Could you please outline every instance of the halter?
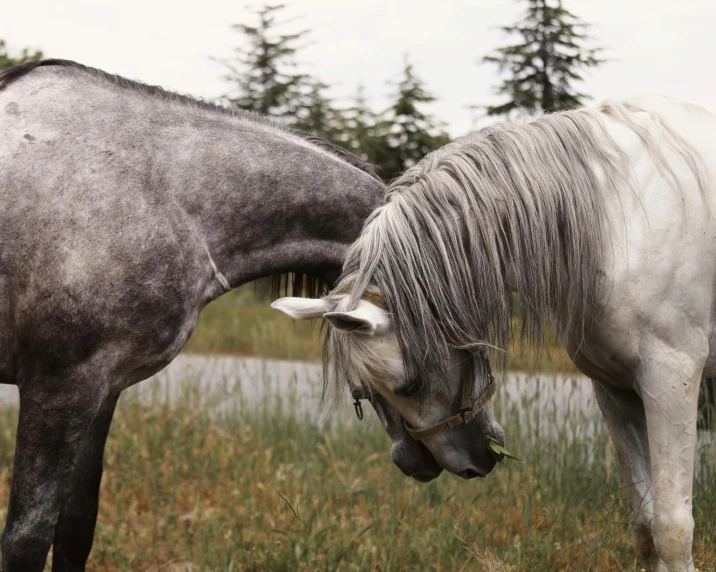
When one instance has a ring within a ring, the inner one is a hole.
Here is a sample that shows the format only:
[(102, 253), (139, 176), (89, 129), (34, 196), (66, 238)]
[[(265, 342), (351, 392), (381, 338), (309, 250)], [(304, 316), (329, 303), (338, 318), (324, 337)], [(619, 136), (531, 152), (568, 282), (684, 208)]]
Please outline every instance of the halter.
[[(425, 428), (417, 429), (412, 429), (404, 419), (404, 425), (408, 434), (415, 440), (424, 440), (437, 434), (447, 428), (450, 429), (457, 426), (470, 423), (490, 400), (497, 388), (497, 384), (493, 375), (489, 373), (489, 383), (479, 396), (474, 397), (475, 383), (467, 370), (461, 381), (462, 397), (460, 411), (454, 415)], [(356, 414), (359, 420), (363, 420), (363, 412), (360, 399), (372, 400), (372, 393), (362, 383), (360, 387), (351, 387), (351, 394), (354, 400), (354, 406)], [(374, 292), (366, 291), (361, 298), (386, 311), (387, 307), (382, 296)]]
[(487, 403), (494, 394), (497, 388), (497, 384), (493, 376), (490, 373), (488, 386), (485, 389), (478, 397), (474, 398), (474, 383), (465, 379), (462, 382), (462, 398), (460, 411), (456, 414), (450, 417), (425, 428), (419, 429), (412, 429), (405, 420), (404, 423), (407, 433), (414, 439), (419, 440), (424, 440), (437, 434), (447, 428), (452, 428), (464, 424), (470, 423), (477, 415)]

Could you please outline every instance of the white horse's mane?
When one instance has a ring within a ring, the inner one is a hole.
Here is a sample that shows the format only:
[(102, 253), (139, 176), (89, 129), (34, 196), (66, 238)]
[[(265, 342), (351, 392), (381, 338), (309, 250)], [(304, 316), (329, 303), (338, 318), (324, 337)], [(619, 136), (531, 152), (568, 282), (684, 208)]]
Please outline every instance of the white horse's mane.
[[(660, 173), (680, 185), (662, 150), (664, 145), (684, 159), (705, 190), (705, 172), (696, 151), (652, 112), (634, 105), (608, 102), (595, 109), (584, 108), (505, 123), (476, 132), (434, 151), (390, 185), (385, 205), (373, 212), (357, 242), (349, 250), (341, 279), (330, 297), (338, 310), (352, 310), (370, 285), (379, 289), (390, 311), (408, 375), (419, 377), (442, 371), (450, 345), (474, 353), (481, 348), (507, 348), (512, 310), (512, 283), (519, 294), (523, 320), (522, 338), (542, 349), (545, 321), (550, 317), (560, 333), (582, 332), (598, 301), (598, 284), (603, 271), (606, 229), (605, 192), (635, 187), (629, 157), (606, 132), (604, 114), (613, 117), (641, 137)], [(344, 334), (328, 329), (323, 363), (333, 365), (337, 380), (355, 379), (366, 371), (355, 371), (366, 349), (358, 336)], [(506, 352), (490, 352), (491, 361), (503, 369), (506, 365)]]

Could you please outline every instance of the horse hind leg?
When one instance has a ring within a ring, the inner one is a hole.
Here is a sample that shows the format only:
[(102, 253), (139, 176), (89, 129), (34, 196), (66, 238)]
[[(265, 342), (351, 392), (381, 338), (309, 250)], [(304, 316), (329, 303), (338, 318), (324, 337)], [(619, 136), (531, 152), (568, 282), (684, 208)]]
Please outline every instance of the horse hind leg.
[(97, 384), (97, 377), (88, 372), (75, 371), (74, 375), (61, 377), (45, 374), (25, 374), (20, 385), (20, 410), (10, 496), (5, 528), (1, 539), (3, 572), (39, 572), (44, 569), (48, 552), (52, 542), (66, 487), (83, 440), (104, 400), (103, 388)]
[(107, 398), (82, 441), (66, 492), (55, 530), (53, 546), (52, 572), (84, 571), (91, 550), (98, 511), (100, 486), (102, 476), (104, 448), (119, 395)]

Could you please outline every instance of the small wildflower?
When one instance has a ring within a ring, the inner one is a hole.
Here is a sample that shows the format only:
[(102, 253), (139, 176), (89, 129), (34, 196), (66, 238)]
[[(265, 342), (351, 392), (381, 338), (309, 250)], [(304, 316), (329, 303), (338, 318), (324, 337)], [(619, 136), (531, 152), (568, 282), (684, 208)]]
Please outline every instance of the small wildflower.
[(559, 542), (555, 542), (554, 545), (554, 547), (556, 551), (560, 551), (561, 549), (561, 544)]

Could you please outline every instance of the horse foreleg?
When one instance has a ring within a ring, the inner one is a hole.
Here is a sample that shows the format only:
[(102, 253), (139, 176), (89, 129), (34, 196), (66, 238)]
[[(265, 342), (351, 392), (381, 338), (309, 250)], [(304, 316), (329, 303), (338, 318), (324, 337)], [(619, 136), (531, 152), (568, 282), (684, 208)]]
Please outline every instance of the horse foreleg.
[(110, 397), (105, 401), (81, 444), (55, 529), (53, 547), (52, 572), (84, 571), (92, 546), (98, 510), (100, 486), (103, 469), (103, 457), (105, 445), (119, 395)]
[(671, 572), (693, 571), (692, 548), (694, 524), (692, 513), (692, 497), (694, 462), (697, 439), (697, 406), (700, 381), (703, 363), (685, 351), (657, 342), (643, 344), (649, 352), (642, 357), (642, 365), (637, 377), (644, 405), (648, 431), (652, 470), (652, 483), (654, 502), (654, 515), (652, 519), (652, 529), (656, 550), (660, 560), (659, 569)]
[(644, 565), (651, 567), (656, 565), (655, 561), (656, 556), (651, 527), (653, 504), (652, 492), (650, 486), (652, 480), (647, 426), (643, 403), (635, 392), (609, 388), (594, 380), (593, 382), (595, 396), (608, 428), (611, 439), (617, 453), (623, 481), (629, 496), (632, 529), (637, 551)]
[(2, 535), (2, 569), (6, 572), (40, 572), (44, 569), (47, 556), (52, 541), (66, 486), (80, 446), (101, 405), (103, 398), (98, 390), (81, 378), (66, 379), (47, 376), (25, 376), (20, 387), (20, 411), (9, 503), (5, 529)]

